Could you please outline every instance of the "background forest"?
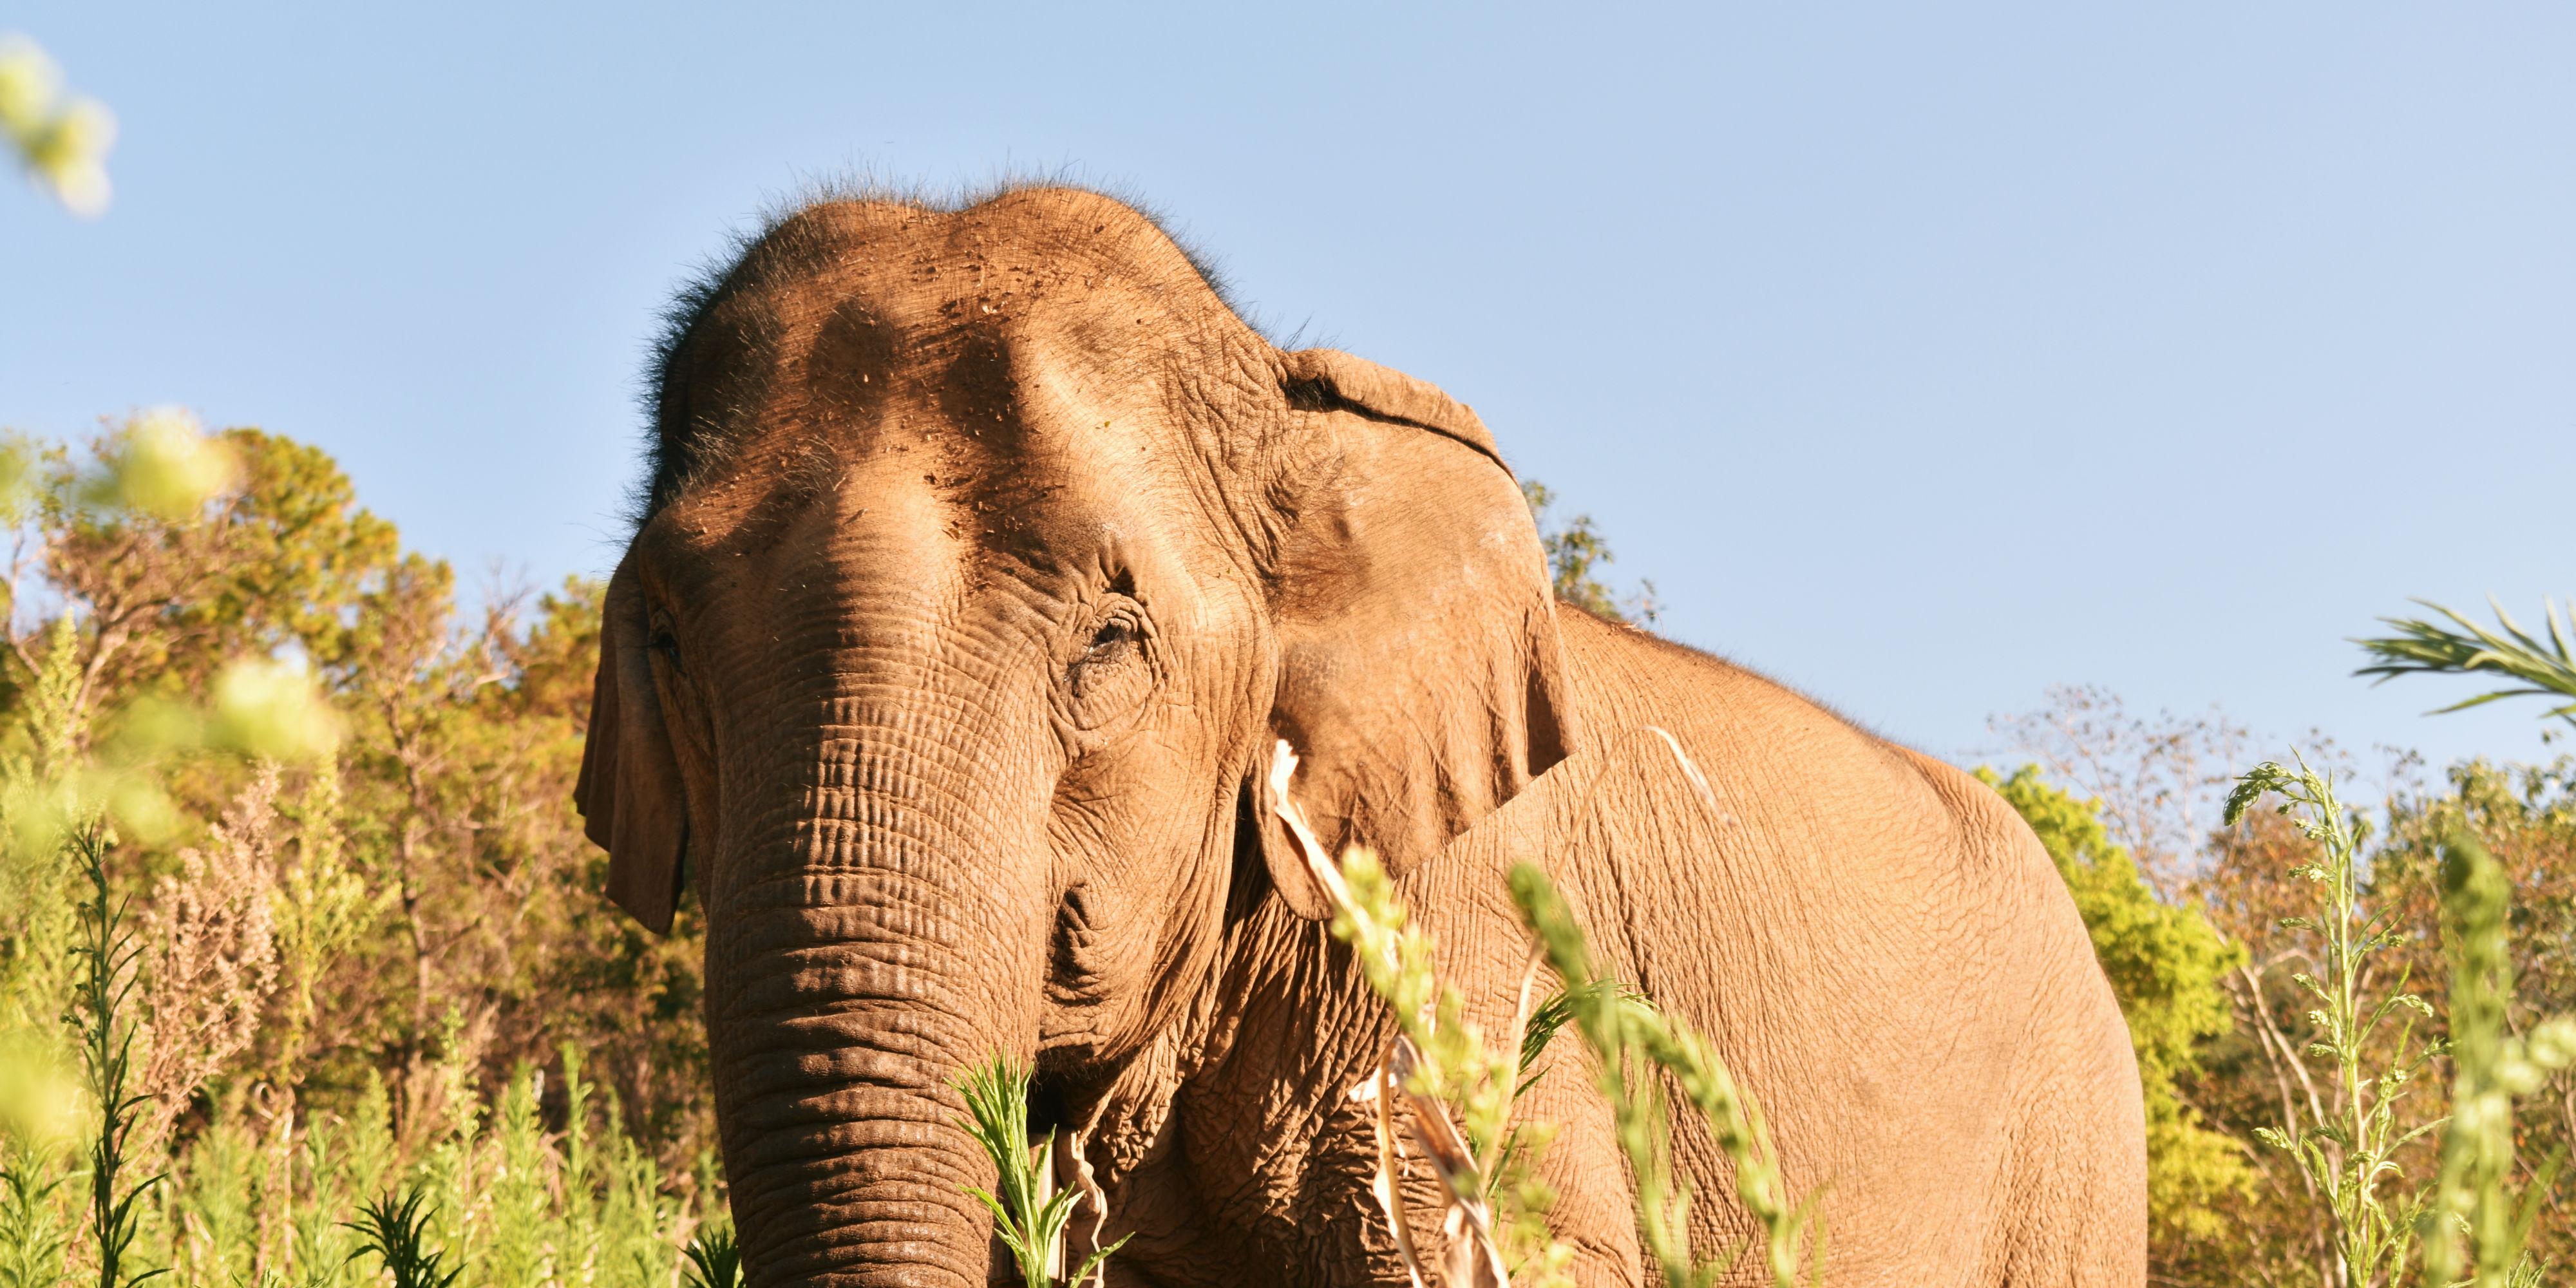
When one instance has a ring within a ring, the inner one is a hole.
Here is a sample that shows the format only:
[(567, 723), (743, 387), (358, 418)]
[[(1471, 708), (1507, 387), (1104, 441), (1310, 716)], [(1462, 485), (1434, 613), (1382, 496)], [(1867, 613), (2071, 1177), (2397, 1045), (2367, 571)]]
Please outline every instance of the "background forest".
[[(131, 1263), (195, 1284), (354, 1282), (358, 1206), (406, 1185), (427, 1194), (428, 1237), (473, 1284), (677, 1283), (683, 1247), (702, 1221), (722, 1222), (698, 1005), (699, 927), (685, 905), (669, 939), (648, 936), (599, 896), (605, 866), (569, 806), (590, 696), (600, 587), (576, 580), (545, 594), (497, 593), (467, 614), (449, 566), (409, 551), (319, 450), (247, 428), (204, 437), (166, 414), (122, 423), (79, 449), (17, 440), (0, 456), (14, 538), (0, 666), (0, 821), (10, 842), (0, 900), (0, 1288), (38, 1288), (96, 1272), (95, 1237), (83, 1229), (82, 1083), (65, 1017), (83, 1020), (75, 942), (86, 878), (63, 830), (83, 810), (107, 808), (118, 836), (105, 875), (139, 934), (130, 1004), (138, 1113), (126, 1144), (130, 1176), (167, 1173), (141, 1200)], [(2335, 1123), (2346, 1107), (2298, 975), (2322, 971), (2316, 930), (2283, 925), (2310, 901), (2316, 843), (2267, 810), (2220, 827), (2215, 802), (2257, 750), (2225, 720), (2135, 719), (2109, 694), (2068, 689), (2041, 712), (1997, 723), (2011, 769), (1979, 771), (2029, 819), (2057, 860), (2129, 1019), (2148, 1090), (2156, 1278), (2174, 1284), (2345, 1284), (2335, 1211), (2298, 1164), (2259, 1132)], [(2511, 1028), (2576, 1007), (2576, 766), (2458, 765), (2432, 781), (2404, 756), (2387, 765), (2362, 896), (2395, 919), (2371, 987), (2447, 978), (2438, 847), (2454, 824), (2481, 836), (2513, 878)], [(1537, 504), (1564, 597), (1602, 612), (1621, 608), (1599, 576), (1608, 550), (1588, 516), (1553, 524)], [(2525, 1173), (2576, 1142), (2576, 1079), (2561, 1071), (2520, 1104), (2515, 1126)], [(2536, 1207), (2535, 1252), (2556, 1261), (2576, 1253), (2576, 1221), (2554, 1185)], [(2393, 1108), (2407, 1129), (2442, 1119), (2448, 1078), (2430, 1069)], [(2391, 1196), (2429, 1184), (2439, 1140), (2427, 1134), (2396, 1153)]]
[[(442, 1242), (484, 1282), (670, 1282), (678, 1249), (716, 1195), (697, 1003), (698, 937), (687, 913), (667, 940), (647, 935), (597, 896), (605, 865), (567, 804), (581, 749), (596, 641), (598, 586), (576, 580), (547, 595), (501, 594), (464, 619), (450, 567), (402, 549), (397, 531), (356, 504), (348, 481), (322, 452), (249, 429), (197, 439), (192, 426), (164, 415), (124, 423), (75, 454), (58, 445), (11, 443), (13, 548), (0, 696), (0, 818), (11, 841), (0, 896), (0, 1110), (8, 1189), (0, 1192), (0, 1286), (55, 1283), (39, 1250), (73, 1230), (85, 1192), (52, 1183), (76, 1170), (77, 1066), (60, 1015), (78, 1016), (76, 939), (84, 880), (63, 829), (103, 806), (117, 837), (107, 872), (140, 948), (128, 1005), (138, 1115), (125, 1144), (133, 1177), (169, 1173), (143, 1200), (136, 1260), (203, 1283), (331, 1282), (357, 1238), (336, 1225), (404, 1178), (427, 1184)], [(211, 500), (156, 507), (151, 490), (220, 478)], [(74, 1237), (72, 1266), (97, 1262)]]

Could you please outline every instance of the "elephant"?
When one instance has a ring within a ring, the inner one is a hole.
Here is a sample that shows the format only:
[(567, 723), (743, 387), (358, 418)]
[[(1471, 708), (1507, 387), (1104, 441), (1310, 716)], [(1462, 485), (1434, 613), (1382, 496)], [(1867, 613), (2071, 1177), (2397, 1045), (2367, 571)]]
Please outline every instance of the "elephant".
[[(751, 1284), (980, 1285), (1010, 1274), (973, 1188), (994, 1170), (960, 1125), (959, 1074), (997, 1054), (1034, 1063), (1033, 1132), (1058, 1130), (1057, 1171), (1095, 1179), (1106, 1209), (1073, 1222), (1074, 1251), (1123, 1237), (1108, 1284), (1351, 1285), (1407, 1282), (1373, 1196), (1370, 1110), (1349, 1096), (1381, 1059), (1394, 1024), (1329, 928), (1327, 895), (1280, 825), (1268, 769), (1282, 741), (1301, 758), (1285, 792), (1331, 854), (1371, 846), (1487, 1029), (1506, 1023), (1527, 950), (1502, 874), (1527, 859), (1552, 872), (1611, 972), (1702, 1032), (1766, 1108), (1791, 1190), (1822, 1196), (1831, 1284), (2143, 1284), (2146, 1166), (2139, 1082), (2126, 1028), (2072, 901), (2034, 833), (1971, 775), (1872, 735), (1753, 671), (1557, 601), (1531, 513), (1494, 437), (1474, 412), (1432, 384), (1335, 349), (1282, 350), (1241, 317), (1214, 276), (1147, 214), (1091, 190), (1031, 184), (948, 204), (876, 193), (823, 194), (777, 218), (677, 302), (649, 381), (651, 424), (632, 537), (607, 587), (594, 701), (576, 800), (618, 906), (659, 932), (691, 892), (705, 921), (705, 1013), (723, 1164)], [(1578, 1043), (1557, 1041), (1525, 1111), (1560, 1126), (1540, 1165), (1561, 1196), (1549, 1217), (1586, 1286), (1646, 1282), (1629, 1173)], [(1721, 1250), (1749, 1228), (1707, 1129), (1683, 1123), (1672, 1141), (1698, 1247)]]

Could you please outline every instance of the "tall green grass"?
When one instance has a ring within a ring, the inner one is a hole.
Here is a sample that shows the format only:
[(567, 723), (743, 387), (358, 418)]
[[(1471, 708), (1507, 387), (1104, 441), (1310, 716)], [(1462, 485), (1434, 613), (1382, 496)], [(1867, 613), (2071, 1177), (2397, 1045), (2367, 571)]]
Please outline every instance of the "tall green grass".
[(88, 889), (76, 907), (66, 1003), (86, 1090), (76, 1117), (86, 1141), (75, 1158), (16, 1113), (0, 1124), (0, 1288), (125, 1288), (159, 1276), (208, 1288), (356, 1288), (390, 1275), (399, 1288), (679, 1288), (685, 1253), (695, 1256), (702, 1288), (735, 1288), (740, 1271), (712, 1175), (676, 1184), (623, 1128), (615, 1097), (585, 1077), (579, 1052), (567, 1045), (558, 1064), (559, 1097), (549, 1105), (547, 1071), (523, 1065), (494, 1099), (482, 1095), (466, 1026), (451, 1018), (434, 1076), (444, 1102), (437, 1123), (406, 1158), (382, 1080), (372, 1080), (351, 1114), (304, 1117), (286, 1109), (265, 1123), (238, 1108), (241, 1089), (208, 1095), (206, 1119), (192, 1131), (147, 1144), (139, 1139), (137, 971), (144, 952), (113, 882), (111, 843), (95, 823), (73, 829), (63, 844)]
[[(1636, 1184), (1640, 1233), (1668, 1288), (1705, 1288), (1730, 1272), (1743, 1255), (1758, 1251), (1759, 1263), (1776, 1288), (1794, 1288), (1803, 1276), (1821, 1285), (1828, 1247), (1817, 1194), (1793, 1202), (1758, 1101), (1739, 1085), (1715, 1050), (1686, 1024), (1657, 1010), (1648, 999), (1599, 974), (1583, 931), (1541, 867), (1524, 861), (1508, 876), (1513, 899), (1565, 986), (1564, 998), (1574, 1026), (1595, 1055), (1600, 1091), (1612, 1108), (1616, 1134)], [(1658, 1073), (1669, 1076), (1687, 1104), (1708, 1122), (1720, 1150), (1733, 1166), (1737, 1200), (1754, 1220), (1760, 1236), (1750, 1244), (1703, 1260), (1688, 1239), (1689, 1187), (1672, 1173), (1669, 1118)]]
[(2544, 1020), (2520, 1037), (2508, 1031), (2514, 986), (2506, 936), (2513, 891), (2505, 872), (2475, 835), (2462, 827), (2443, 846), (2444, 915), (2454, 964), (2449, 1013), (2451, 1062), (2453, 1066), (2452, 1113), (2442, 1142), (2441, 1169), (2421, 1226), (2426, 1274), (2434, 1284), (2468, 1283), (2478, 1288), (2525, 1288), (2542, 1283), (2550, 1268), (2527, 1252), (2539, 1205), (2550, 1198), (2567, 1158), (2555, 1151), (2535, 1170), (2519, 1196), (2512, 1191), (2516, 1146), (2513, 1101), (2541, 1090), (2554, 1072), (2576, 1065), (2576, 1021), (2564, 1016)]

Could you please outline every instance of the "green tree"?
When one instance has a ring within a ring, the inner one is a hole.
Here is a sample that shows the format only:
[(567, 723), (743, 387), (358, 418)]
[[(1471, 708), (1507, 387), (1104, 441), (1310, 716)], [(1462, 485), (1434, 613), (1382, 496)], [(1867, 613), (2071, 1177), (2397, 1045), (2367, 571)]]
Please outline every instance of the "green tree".
[(218, 437), (239, 459), (241, 484), (224, 515), (236, 532), (231, 559), (212, 595), (191, 610), (217, 629), (216, 651), (271, 651), (290, 645), (301, 647), (316, 664), (326, 667), (344, 662), (349, 653), (363, 593), (389, 575), (400, 555), (396, 526), (356, 505), (354, 486), (329, 455), (318, 448), (250, 428), (232, 428)]
[(1640, 579), (1640, 592), (1622, 603), (1596, 574), (1595, 569), (1615, 561), (1613, 553), (1589, 514), (1580, 514), (1551, 529), (1546, 516), (1555, 499), (1553, 491), (1535, 480), (1524, 480), (1521, 488), (1540, 532), (1556, 597), (1610, 621), (1651, 624), (1661, 612), (1652, 581)]
[(2076, 904), (2129, 1027), (2145, 1097), (2148, 1139), (2151, 1241), (2159, 1247), (2217, 1236), (2228, 1226), (2227, 1204), (2253, 1182), (2236, 1141), (2209, 1129), (2180, 1092), (2181, 1080), (2198, 1071), (2203, 1043), (2233, 1028), (2231, 1007), (2219, 979), (2242, 958), (2242, 948), (2225, 943), (2197, 909), (2158, 901), (2127, 849), (2111, 844), (2097, 801), (2081, 800), (2045, 782), (2036, 765), (2026, 765), (2006, 777), (1982, 766), (1974, 772), (2022, 815), (2047, 849)]

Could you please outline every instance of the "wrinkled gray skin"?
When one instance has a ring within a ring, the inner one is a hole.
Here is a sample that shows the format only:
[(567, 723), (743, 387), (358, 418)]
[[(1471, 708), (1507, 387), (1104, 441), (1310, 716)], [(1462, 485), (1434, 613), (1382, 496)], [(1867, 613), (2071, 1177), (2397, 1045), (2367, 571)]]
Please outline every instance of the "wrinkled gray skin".
[[(649, 511), (614, 579), (580, 804), (612, 860), (612, 895), (649, 925), (666, 927), (685, 870), (707, 916), (707, 1016), (731, 1198), (755, 1283), (979, 1285), (1001, 1276), (986, 1214), (961, 1188), (992, 1183), (948, 1082), (995, 1052), (1036, 1060), (1047, 1124), (1079, 1129), (1108, 1196), (1114, 1284), (1400, 1284), (1404, 1279), (1365, 1187), (1372, 1137), (1346, 1090), (1366, 1077), (1390, 1031), (1321, 921), (1323, 897), (1269, 818), (1262, 771), (1278, 738), (1305, 755), (1290, 791), (1333, 848), (1365, 841), (1386, 857), (1490, 1031), (1505, 1028), (1523, 956), (1500, 874), (1525, 856), (1555, 871), (1613, 969), (1704, 1030), (1768, 1107), (1793, 1189), (1826, 1189), (1835, 1284), (2142, 1283), (2144, 1127), (2127, 1038), (2074, 910), (2035, 839), (1984, 787), (1721, 661), (1552, 604), (1530, 516), (1481, 423), (1432, 386), (1333, 351), (1281, 352), (1241, 322), (1152, 223), (1099, 195), (1037, 188), (950, 213), (897, 203), (819, 203), (782, 222), (686, 309), (664, 365)], [(1627, 1179), (1581, 1056), (1565, 1038), (1530, 1110), (1565, 1126), (1546, 1159), (1586, 1285), (1642, 1281)], [(1701, 1129), (1678, 1140), (1704, 1247), (1743, 1235), (1728, 1173)], [(1708, 779), (1702, 796), (1647, 725), (1670, 731)]]

